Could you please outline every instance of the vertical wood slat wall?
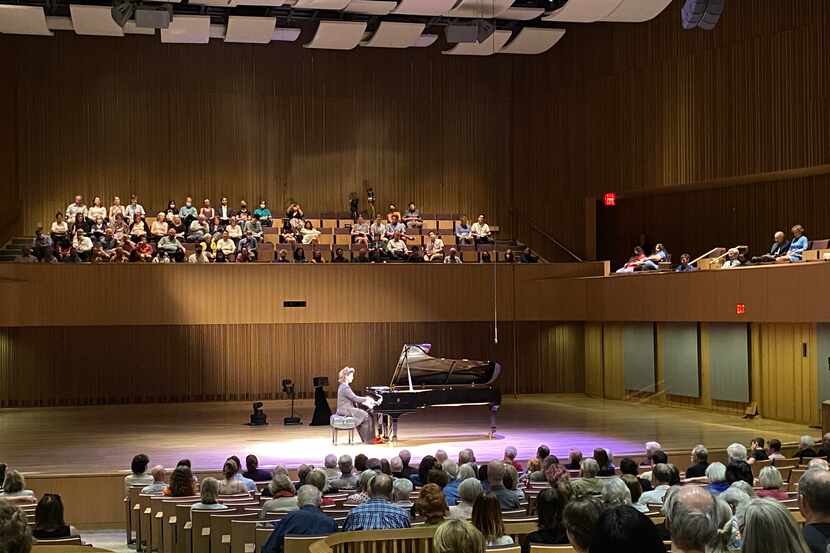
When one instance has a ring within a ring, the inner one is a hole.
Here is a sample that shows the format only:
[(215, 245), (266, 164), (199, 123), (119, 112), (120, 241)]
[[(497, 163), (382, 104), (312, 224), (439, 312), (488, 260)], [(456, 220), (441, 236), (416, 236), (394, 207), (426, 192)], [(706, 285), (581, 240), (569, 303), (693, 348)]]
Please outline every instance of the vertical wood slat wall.
[[(0, 35), (0, 57), (5, 59), (0, 99), (16, 98), (17, 108), (3, 111), (19, 118), (15, 141), (19, 151), (18, 186), (25, 193), (21, 229), (28, 234), (39, 221), (48, 224), (76, 193), (102, 196), (107, 205), (114, 194), (125, 202), (134, 191), (147, 208), (162, 209), (171, 198), (180, 204), (187, 194), (217, 202), (226, 194), (235, 207), (244, 198), (252, 208), (261, 197), (269, 200), (273, 211), (280, 212), (291, 198), (313, 211), (348, 211), (350, 192), (358, 192), (364, 208), (366, 187), (374, 187), (381, 208), (394, 201), (401, 207), (414, 200), (425, 213), (487, 213), (492, 222), (508, 225), (504, 198), (508, 197), (510, 158), (510, 56), (498, 56), (486, 61), (443, 56), (433, 49), (390, 50), (361, 48), (359, 52), (312, 51), (290, 43), (267, 47), (222, 44), (221, 40), (198, 46), (161, 44), (157, 37), (87, 38), (58, 32), (53, 38)], [(0, 190), (15, 186), (13, 180), (1, 179)]]
[[(593, 24), (573, 27), (552, 50), (540, 57), (514, 60), (514, 96), (525, 100), (513, 102), (514, 135), (514, 205), (566, 244), (582, 252), (585, 232), (584, 197), (783, 170), (830, 163), (830, 66), (827, 28), (830, 23), (830, 9), (822, 0), (806, 0), (798, 3), (732, 2), (714, 32), (684, 31), (680, 24), (681, 2), (675, 2), (655, 20), (641, 25)], [(732, 205), (765, 221), (765, 210), (785, 206), (776, 213), (787, 214), (789, 205), (810, 210), (812, 198), (799, 198), (800, 183), (780, 183), (763, 193), (737, 195), (727, 188), (709, 193), (714, 214), (698, 208), (679, 221), (685, 207), (679, 203), (673, 210), (645, 211), (652, 203), (643, 206), (645, 219), (619, 228), (631, 249), (640, 232), (648, 232), (661, 221), (706, 226), (723, 236), (734, 222), (731, 212), (718, 209), (719, 204)], [(816, 208), (828, 219), (826, 194)], [(762, 247), (775, 227), (764, 230)]]
[[(492, 322), (443, 322), (403, 323), (379, 323), (192, 325), (163, 326), (36, 327), (0, 329), (0, 406), (75, 405), (82, 404), (220, 400), (281, 399), (280, 383), (283, 378), (293, 378), (302, 397), (312, 395), (311, 378), (328, 375), (334, 391), (337, 371), (345, 365), (357, 367), (357, 387), (388, 384), (403, 343), (433, 343), (433, 356), (499, 361), (504, 369), (498, 384), (503, 393), (583, 392), (584, 386), (582, 324), (578, 323), (521, 322), (500, 324), (500, 343), (493, 344)], [(520, 345), (514, 357), (513, 331), (520, 335)]]
[[(814, 324), (753, 323), (751, 327), (750, 400), (757, 403), (762, 417), (810, 425), (819, 425), (819, 392), (816, 353), (816, 330)], [(627, 393), (624, 389), (624, 368), (622, 352), (622, 338), (624, 323), (585, 323), (585, 391), (590, 395), (612, 399), (627, 399)], [(665, 394), (661, 381), (661, 365), (657, 362), (656, 369), (658, 388), (647, 400), (669, 405), (704, 408), (736, 414), (742, 414), (747, 404), (713, 399), (710, 383), (710, 365), (708, 341), (711, 329), (706, 323), (701, 323), (699, 333), (701, 398), (689, 398)], [(658, 336), (657, 347), (661, 347), (659, 323), (657, 327)], [(642, 401), (642, 394), (628, 399)], [(805, 358), (802, 343), (807, 345)], [(604, 379), (604, 392), (599, 384)], [(655, 358), (659, 360), (658, 351)]]

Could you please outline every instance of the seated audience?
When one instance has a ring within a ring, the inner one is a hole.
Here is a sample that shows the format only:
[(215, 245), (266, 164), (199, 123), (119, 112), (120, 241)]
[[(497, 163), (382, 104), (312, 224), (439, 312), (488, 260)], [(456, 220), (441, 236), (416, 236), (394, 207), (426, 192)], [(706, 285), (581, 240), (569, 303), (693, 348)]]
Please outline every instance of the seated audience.
[(491, 232), (488, 224), (486, 223), (484, 214), (480, 214), (478, 217), (476, 222), (471, 225), (471, 234), (474, 240), (475, 244), (487, 243), (491, 243)]
[(801, 464), (804, 464), (804, 458), (810, 458), (817, 457), (818, 455), (814, 448), (815, 442), (811, 436), (807, 435), (800, 436), (800, 438), (798, 451), (792, 456), (800, 458)]
[(532, 251), (529, 247), (525, 247), (519, 259), (520, 263), (539, 263), (539, 257), (532, 253)]
[(138, 454), (133, 459), (131, 463), (131, 473), (124, 478), (125, 484), (125, 494), (128, 493), (130, 487), (140, 485), (145, 486), (153, 484), (155, 479), (152, 474), (148, 473), (147, 470), (149, 463), (149, 458), (143, 454)]
[(65, 212), (66, 221), (76, 221), (78, 214), (86, 219), (88, 210), (86, 205), (83, 201), (83, 197), (80, 195), (76, 195), (73, 202), (68, 205)]
[(297, 509), (289, 513), (274, 524), (274, 530), (262, 549), (262, 553), (282, 553), (284, 545), (284, 539), (286, 535), (322, 536), (337, 532), (337, 524), (332, 518), (321, 511), (320, 507), (322, 495), (318, 489), (309, 485), (302, 485), (297, 494)]
[(329, 482), (330, 487), (335, 490), (350, 489), (354, 489), (357, 487), (358, 479), (353, 472), (353, 461), (351, 456), (343, 454), (338, 458), (338, 467), (340, 474), (338, 478), (334, 479)]
[(760, 256), (751, 257), (751, 264), (757, 264), (772, 263), (776, 261), (777, 258), (785, 256), (789, 248), (790, 242), (786, 240), (785, 233), (781, 231), (777, 231), (774, 235), (772, 246), (770, 248), (769, 252)]
[(512, 490), (507, 489), (504, 485), (505, 472), (506, 468), (502, 461), (492, 461), (486, 465), (487, 467), (487, 481), (489, 485), (489, 491), (499, 500), (502, 510), (514, 510), (519, 508), (520, 504), (520, 500), (516, 493)]
[(448, 506), (452, 506), (456, 504), (458, 499), (458, 488), (461, 482), (458, 478), (459, 466), (453, 461), (448, 459), (442, 463), (443, 471), (449, 481), (441, 487), (448, 505)]
[(830, 463), (825, 459), (816, 457), (810, 460), (808, 464), (808, 469), (811, 469), (830, 470)]
[(691, 260), (691, 256), (687, 253), (683, 253), (680, 258), (680, 264), (675, 268), (675, 272), (693, 272), (697, 270), (697, 268), (690, 264)]
[(125, 218), (130, 221), (134, 221), (136, 217), (143, 219), (146, 215), (145, 209), (138, 201), (137, 196), (133, 194), (130, 199), (130, 203), (126, 207), (124, 212)]
[(393, 478), (393, 493), (392, 500), (394, 504), (405, 509), (410, 509), (414, 505), (411, 499), (411, 495), (414, 489), (412, 482), (408, 479), (404, 478)]
[(204, 249), (203, 245), (201, 244), (196, 244), (194, 253), (188, 257), (188, 263), (210, 263), (211, 259), (209, 254), (203, 251)]
[(271, 493), (270, 497), (273, 498), (264, 503), (262, 509), (262, 517), (264, 518), (267, 512), (279, 512), (292, 511), (298, 509), (298, 501), (294, 486), (286, 474), (275, 474), (268, 486)]
[(94, 242), (98, 242), (103, 236), (106, 232), (107, 226), (103, 219), (99, 215), (88, 227), (89, 231), (88, 234), (90, 235)]
[(218, 498), (220, 489), (220, 485), (219, 481), (212, 477), (208, 477), (203, 480), (200, 489), (200, 501), (191, 506), (191, 510), (225, 510), (230, 508), (226, 505), (218, 502)]
[(176, 236), (175, 229), (169, 228), (166, 235), (161, 238), (158, 242), (157, 248), (159, 253), (166, 254), (169, 258), (174, 260), (177, 262), (183, 262), (185, 259), (185, 250), (183, 246)]
[(469, 523), (461, 520), (450, 520), (439, 526), (434, 535), (432, 545), (433, 553), (485, 553), (485, 540), (481, 532)]
[(626, 483), (621, 478), (613, 477), (605, 480), (601, 496), (602, 504), (606, 506), (632, 505), (632, 498), (631, 493)]
[(32, 490), (26, 489), (25, 479), (21, 473), (16, 470), (12, 470), (6, 472), (2, 487), (2, 498), (13, 503), (22, 504), (36, 503), (37, 499)]
[(568, 470), (580, 470), (581, 466), (581, 463), (583, 459), (583, 455), (581, 451), (577, 449), (572, 449), (569, 453), (568, 463), (565, 464), (565, 468)]
[(769, 457), (765, 449), (765, 441), (763, 437), (756, 437), (751, 443), (749, 454), (747, 461), (750, 465), (757, 461), (765, 461), (769, 459)]
[(89, 231), (90, 225), (88, 224), (87, 219), (80, 213), (76, 215), (76, 216), (74, 221), (72, 225), (71, 231), (73, 235), (79, 230), (83, 230), (87, 234)]
[(354, 505), (364, 503), (369, 500), (370, 496), (369, 493), (371, 480), (378, 474), (374, 470), (368, 469), (364, 469), (360, 474), (356, 488), (358, 492), (347, 497), (345, 503), (347, 504)]
[(740, 251), (736, 248), (732, 248), (727, 251), (726, 258), (721, 265), (721, 269), (731, 269), (736, 268), (741, 266), (742, 264), (740, 257)]
[(264, 231), (263, 230), (263, 226), (256, 214), (255, 214), (246, 221), (244, 227), (243, 231), (245, 235), (249, 235), (253, 237), (256, 241), (262, 240)]
[(32, 529), (32, 537), (38, 540), (44, 540), (61, 539), (79, 537), (80, 535), (76, 529), (65, 522), (64, 515), (64, 509), (61, 496), (56, 494), (47, 493), (41, 498), (36, 507), (35, 512), (35, 523)]
[(257, 217), (263, 227), (272, 227), (272, 213), (268, 207), (265, 199), (261, 199), (258, 207), (254, 211), (252, 216)]
[(629, 259), (624, 266), (617, 270), (616, 273), (629, 273), (640, 269), (646, 259), (646, 256), (643, 250), (640, 246), (635, 246), (633, 255)]
[(75, 236), (72, 243), (72, 246), (78, 256), (83, 262), (87, 262), (91, 260), (91, 255), (93, 247), (93, 242), (86, 234), (84, 230), (79, 228), (75, 233)]
[(435, 526), (440, 524), (445, 521), (449, 510), (440, 487), (436, 484), (432, 483), (428, 483), (421, 488), (418, 497), (414, 502), (413, 511), (416, 516), (422, 516), (425, 520), (425, 524), (429, 526)]
[(248, 491), (244, 483), (236, 477), (239, 468), (232, 459), (228, 459), (224, 464), (222, 470), (224, 477), (220, 484), (220, 495), (231, 495), (244, 493)]
[(771, 439), (769, 442), (769, 447), (768, 456), (771, 461), (787, 459), (785, 455), (781, 453), (781, 444), (780, 440), (776, 439)]
[(126, 215), (125, 208), (122, 204), (119, 196), (113, 196), (112, 203), (108, 210), (108, 219), (111, 223), (119, 214), (122, 218)]
[(718, 494), (728, 488), (730, 484), (726, 479), (726, 466), (719, 462), (715, 462), (710, 464), (707, 468), (705, 474), (709, 484), (705, 488), (713, 494)]
[(830, 472), (815, 469), (806, 471), (799, 480), (799, 509), (805, 520), (803, 535), (809, 548), (812, 553), (825, 553), (830, 545)]
[(222, 237), (216, 242), (216, 251), (219, 252), (221, 251), (224, 256), (228, 259), (232, 257), (236, 250), (236, 244), (231, 238), (227, 229), (222, 233)]
[(187, 240), (190, 242), (201, 242), (209, 238), (211, 230), (207, 218), (203, 215), (199, 215), (196, 219), (192, 220), (188, 228)]
[(804, 228), (800, 225), (796, 225), (792, 227), (791, 231), (793, 238), (785, 255), (780, 256), (775, 259), (775, 263), (792, 263), (802, 261), (803, 252), (807, 249), (809, 243), (807, 238), (804, 234)]
[(826, 552), (826, 543), (819, 538), (819, 543), (823, 543), (822, 549), (818, 549), (816, 543), (810, 544), (807, 538), (809, 525), (805, 526), (804, 535), (800, 532), (791, 514), (781, 503), (767, 499), (753, 499), (743, 513), (743, 525), (742, 529), (743, 545), (741, 551), (745, 553), (797, 553)]
[(423, 225), (423, 220), (414, 202), (410, 202), (406, 211), (403, 216), (403, 221), (408, 229), (420, 229)]
[(251, 218), (251, 214), (247, 206), (247, 202), (244, 200), (240, 200), (240, 207), (237, 213), (237, 216), (240, 222), (245, 222)]
[(243, 477), (254, 481), (255, 482), (266, 482), (272, 479), (272, 475), (271, 471), (259, 468), (259, 462), (256, 455), (250, 454), (246, 456), (245, 463), (246, 469), (242, 474)]
[(691, 451), (691, 461), (693, 464), (686, 469), (685, 473), (686, 479), (705, 477), (705, 473), (706, 469), (709, 465), (708, 460), (708, 449), (700, 443)]
[(483, 489), (480, 481), (475, 478), (467, 478), (458, 485), (458, 496), (459, 500), (456, 505), (450, 506), (448, 518), (457, 519), (470, 520), (476, 500), (482, 495)]
[(211, 205), (210, 199), (206, 198), (203, 200), (203, 204), (199, 211), (199, 216), (204, 217), (206, 221), (211, 220), (215, 217), (216, 213), (214, 208)]
[(152, 468), (150, 472), (153, 478), (153, 483), (146, 486), (141, 489), (141, 494), (158, 495), (163, 494), (168, 485), (166, 481), (166, 472), (163, 466), (157, 465)]
[(384, 474), (378, 474), (372, 478), (369, 487), (370, 500), (353, 508), (348, 515), (343, 526), (343, 531), (370, 530), (404, 528), (410, 527), (409, 516), (405, 510), (391, 503), (392, 483), (392, 478)]
[(598, 478), (599, 466), (596, 460), (592, 458), (587, 458), (582, 460), (580, 467), (580, 478), (576, 480), (572, 483), (574, 494), (576, 496), (598, 495), (602, 493), (603, 481)]
[(164, 496), (177, 497), (190, 497), (195, 495), (195, 490), (196, 480), (189, 465), (179, 463), (171, 474), (168, 486), (164, 492)]
[(819, 444), (819, 448), (817, 452), (819, 457), (827, 458), (830, 454), (830, 432), (823, 435), (821, 443)]
[(424, 260), (428, 262), (437, 261), (442, 261), (444, 257), (444, 243), (440, 236), (434, 231), (429, 231), (428, 240), (425, 250)]
[(336, 248), (334, 257), (332, 259), (332, 263), (349, 263), (349, 260), (345, 257), (343, 248)]
[[(0, 550), (3, 553), (30, 553), (32, 546), (32, 533), (27, 521), (27, 515), (18, 507), (0, 497)], [(476, 553), (483, 553), (483, 546), (480, 552)]]
[(659, 263), (668, 261), (668, 254), (662, 243), (657, 243), (654, 248), (654, 252), (650, 255), (646, 257), (641, 266), (641, 270), (658, 270), (659, 266)]
[(51, 224), (50, 231), (52, 240), (56, 241), (68, 238), (68, 225), (62, 212), (57, 212), (54, 220)]
[(652, 483), (653, 489), (642, 494), (638, 502), (643, 505), (654, 504), (662, 504), (666, 494), (670, 486), (670, 479), (671, 477), (669, 465), (661, 463), (656, 465), (652, 471)]
[(86, 215), (89, 220), (95, 221), (99, 218), (104, 221), (108, 216), (107, 208), (103, 206), (101, 198), (96, 196), (93, 200), (93, 204), (88, 209)]
[(587, 498), (569, 502), (563, 511), (563, 524), (569, 542), (574, 549), (576, 553), (588, 553), (593, 539), (593, 532), (603, 511), (603, 505), (594, 499)]
[(513, 252), (511, 248), (508, 248), (505, 252), (503, 257), (503, 261), (506, 263), (514, 263), (516, 260)]
[(511, 465), (517, 470), (515, 471), (521, 472), (523, 469), (522, 465), (516, 460), (518, 454), (517, 449), (513, 446), (507, 446), (504, 451), (503, 463)]
[(496, 496), (491, 493), (480, 494), (476, 500), (472, 512), (472, 523), (484, 536), (487, 547), (512, 545), (513, 541), (511, 537), (505, 534), (505, 530), (499, 500)]
[(615, 468), (610, 458), (609, 453), (605, 448), (594, 448), (593, 457), (598, 462), (599, 469), (597, 476), (603, 477), (615, 475)]
[(485, 250), (481, 252), (480, 257), (480, 263), (491, 263), (492, 261), (492, 257), (490, 253), (490, 252)]
[(716, 538), (721, 527), (718, 523), (715, 500), (711, 494), (699, 486), (685, 486), (674, 489), (668, 497), (664, 507), (666, 518), (665, 526), (670, 530), (673, 551), (704, 552), (710, 552), (709, 546)]
[(456, 224), (455, 229), (456, 240), (459, 245), (470, 245), (474, 244), (474, 240), (471, 227), (466, 216), (462, 216), (461, 220)]
[(665, 553), (665, 548), (654, 523), (642, 513), (627, 506), (620, 506), (607, 509), (600, 515), (592, 535), (590, 553), (617, 553), (624, 551), (643, 553)]
[(386, 253), (391, 258), (400, 260), (405, 259), (409, 252), (405, 242), (402, 237), (401, 232), (396, 231), (388, 240), (386, 244)]
[(159, 212), (156, 219), (152, 224), (150, 228), (150, 233), (153, 238), (157, 241), (163, 237), (167, 235), (168, 228), (168, 224), (164, 212)]
[[(304, 478), (301, 479), (302, 484), (312, 485), (318, 488), (322, 494), (328, 489), (328, 480), (325, 472), (321, 469), (311, 469)], [(323, 496), (321, 503), (322, 506), (330, 506), (335, 504), (333, 500), (330, 498)]]
[(448, 264), (460, 264), (464, 262), (459, 255), (458, 257), (458, 252), (456, 248), (450, 248), (448, 255), (443, 259), (443, 263)]
[(229, 238), (233, 240), (235, 244), (242, 238), (243, 234), (243, 230), (236, 216), (232, 216), (229, 222), (224, 226), (224, 230), (228, 233)]
[(24, 246), (21, 251), (20, 255), (14, 258), (14, 263), (36, 263), (40, 261), (36, 256), (32, 254), (32, 250), (28, 247)]
[(137, 214), (130, 219), (129, 234), (132, 240), (135, 241), (142, 237), (149, 238), (149, 228), (141, 215)]
[(121, 213), (117, 213), (114, 220), (111, 220), (110, 227), (108, 230), (111, 230), (115, 239), (119, 241), (128, 237), (130, 233), (130, 226)]
[(571, 489), (569, 484), (563, 484), (542, 490), (539, 494), (537, 500), (537, 514), (539, 530), (531, 533), (527, 536), (527, 544), (559, 545), (568, 543), (568, 538), (563, 523), (563, 513), (568, 503), (571, 499)]
[(640, 479), (633, 475), (629, 474), (623, 474), (619, 479), (625, 484), (629, 491), (631, 499), (631, 506), (637, 510), (645, 513), (649, 511), (648, 506), (640, 503), (639, 502), (640, 497), (642, 496), (643, 490)]

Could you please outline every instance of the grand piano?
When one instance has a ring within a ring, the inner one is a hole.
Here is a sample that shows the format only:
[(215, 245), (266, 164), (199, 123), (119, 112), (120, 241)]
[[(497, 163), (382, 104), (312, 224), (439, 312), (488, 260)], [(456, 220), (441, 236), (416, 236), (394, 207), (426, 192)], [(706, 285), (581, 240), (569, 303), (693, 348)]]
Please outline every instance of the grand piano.
[(501, 404), (501, 394), (495, 384), (501, 372), (500, 364), (490, 361), (436, 358), (429, 355), (431, 344), (406, 344), (402, 350), (389, 386), (373, 386), (366, 389), (366, 394), (372, 396), (379, 402), (372, 411), (380, 418), (382, 438), (396, 442), (398, 421), (401, 416), (427, 407), (450, 407), (474, 405), (488, 406), (490, 414), (490, 438), (494, 437), (496, 429), (496, 414)]

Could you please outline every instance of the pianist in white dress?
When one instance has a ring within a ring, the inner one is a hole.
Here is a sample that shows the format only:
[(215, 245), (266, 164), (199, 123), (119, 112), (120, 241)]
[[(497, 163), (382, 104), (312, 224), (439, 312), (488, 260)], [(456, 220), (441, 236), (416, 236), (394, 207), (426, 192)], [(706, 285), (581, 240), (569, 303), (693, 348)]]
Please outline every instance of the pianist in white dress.
[(351, 367), (345, 367), (339, 373), (338, 379), (340, 384), (338, 389), (336, 414), (343, 416), (351, 416), (356, 420), (358, 433), (364, 443), (372, 443), (375, 438), (374, 419), (366, 410), (360, 408), (359, 405), (363, 405), (368, 409), (372, 409), (376, 403), (371, 397), (362, 397), (355, 394), (350, 385), (354, 378), (355, 369)]

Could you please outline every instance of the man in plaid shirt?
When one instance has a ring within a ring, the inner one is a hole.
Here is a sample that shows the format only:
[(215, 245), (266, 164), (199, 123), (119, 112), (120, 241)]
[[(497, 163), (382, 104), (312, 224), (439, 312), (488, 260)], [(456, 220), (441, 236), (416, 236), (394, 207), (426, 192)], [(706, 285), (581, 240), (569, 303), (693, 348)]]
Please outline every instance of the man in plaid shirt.
[(352, 509), (344, 524), (343, 531), (351, 531), (385, 529), (410, 528), (409, 514), (404, 509), (391, 503), (391, 497), (393, 489), (393, 482), (391, 477), (381, 473), (372, 478), (369, 484), (370, 500)]

